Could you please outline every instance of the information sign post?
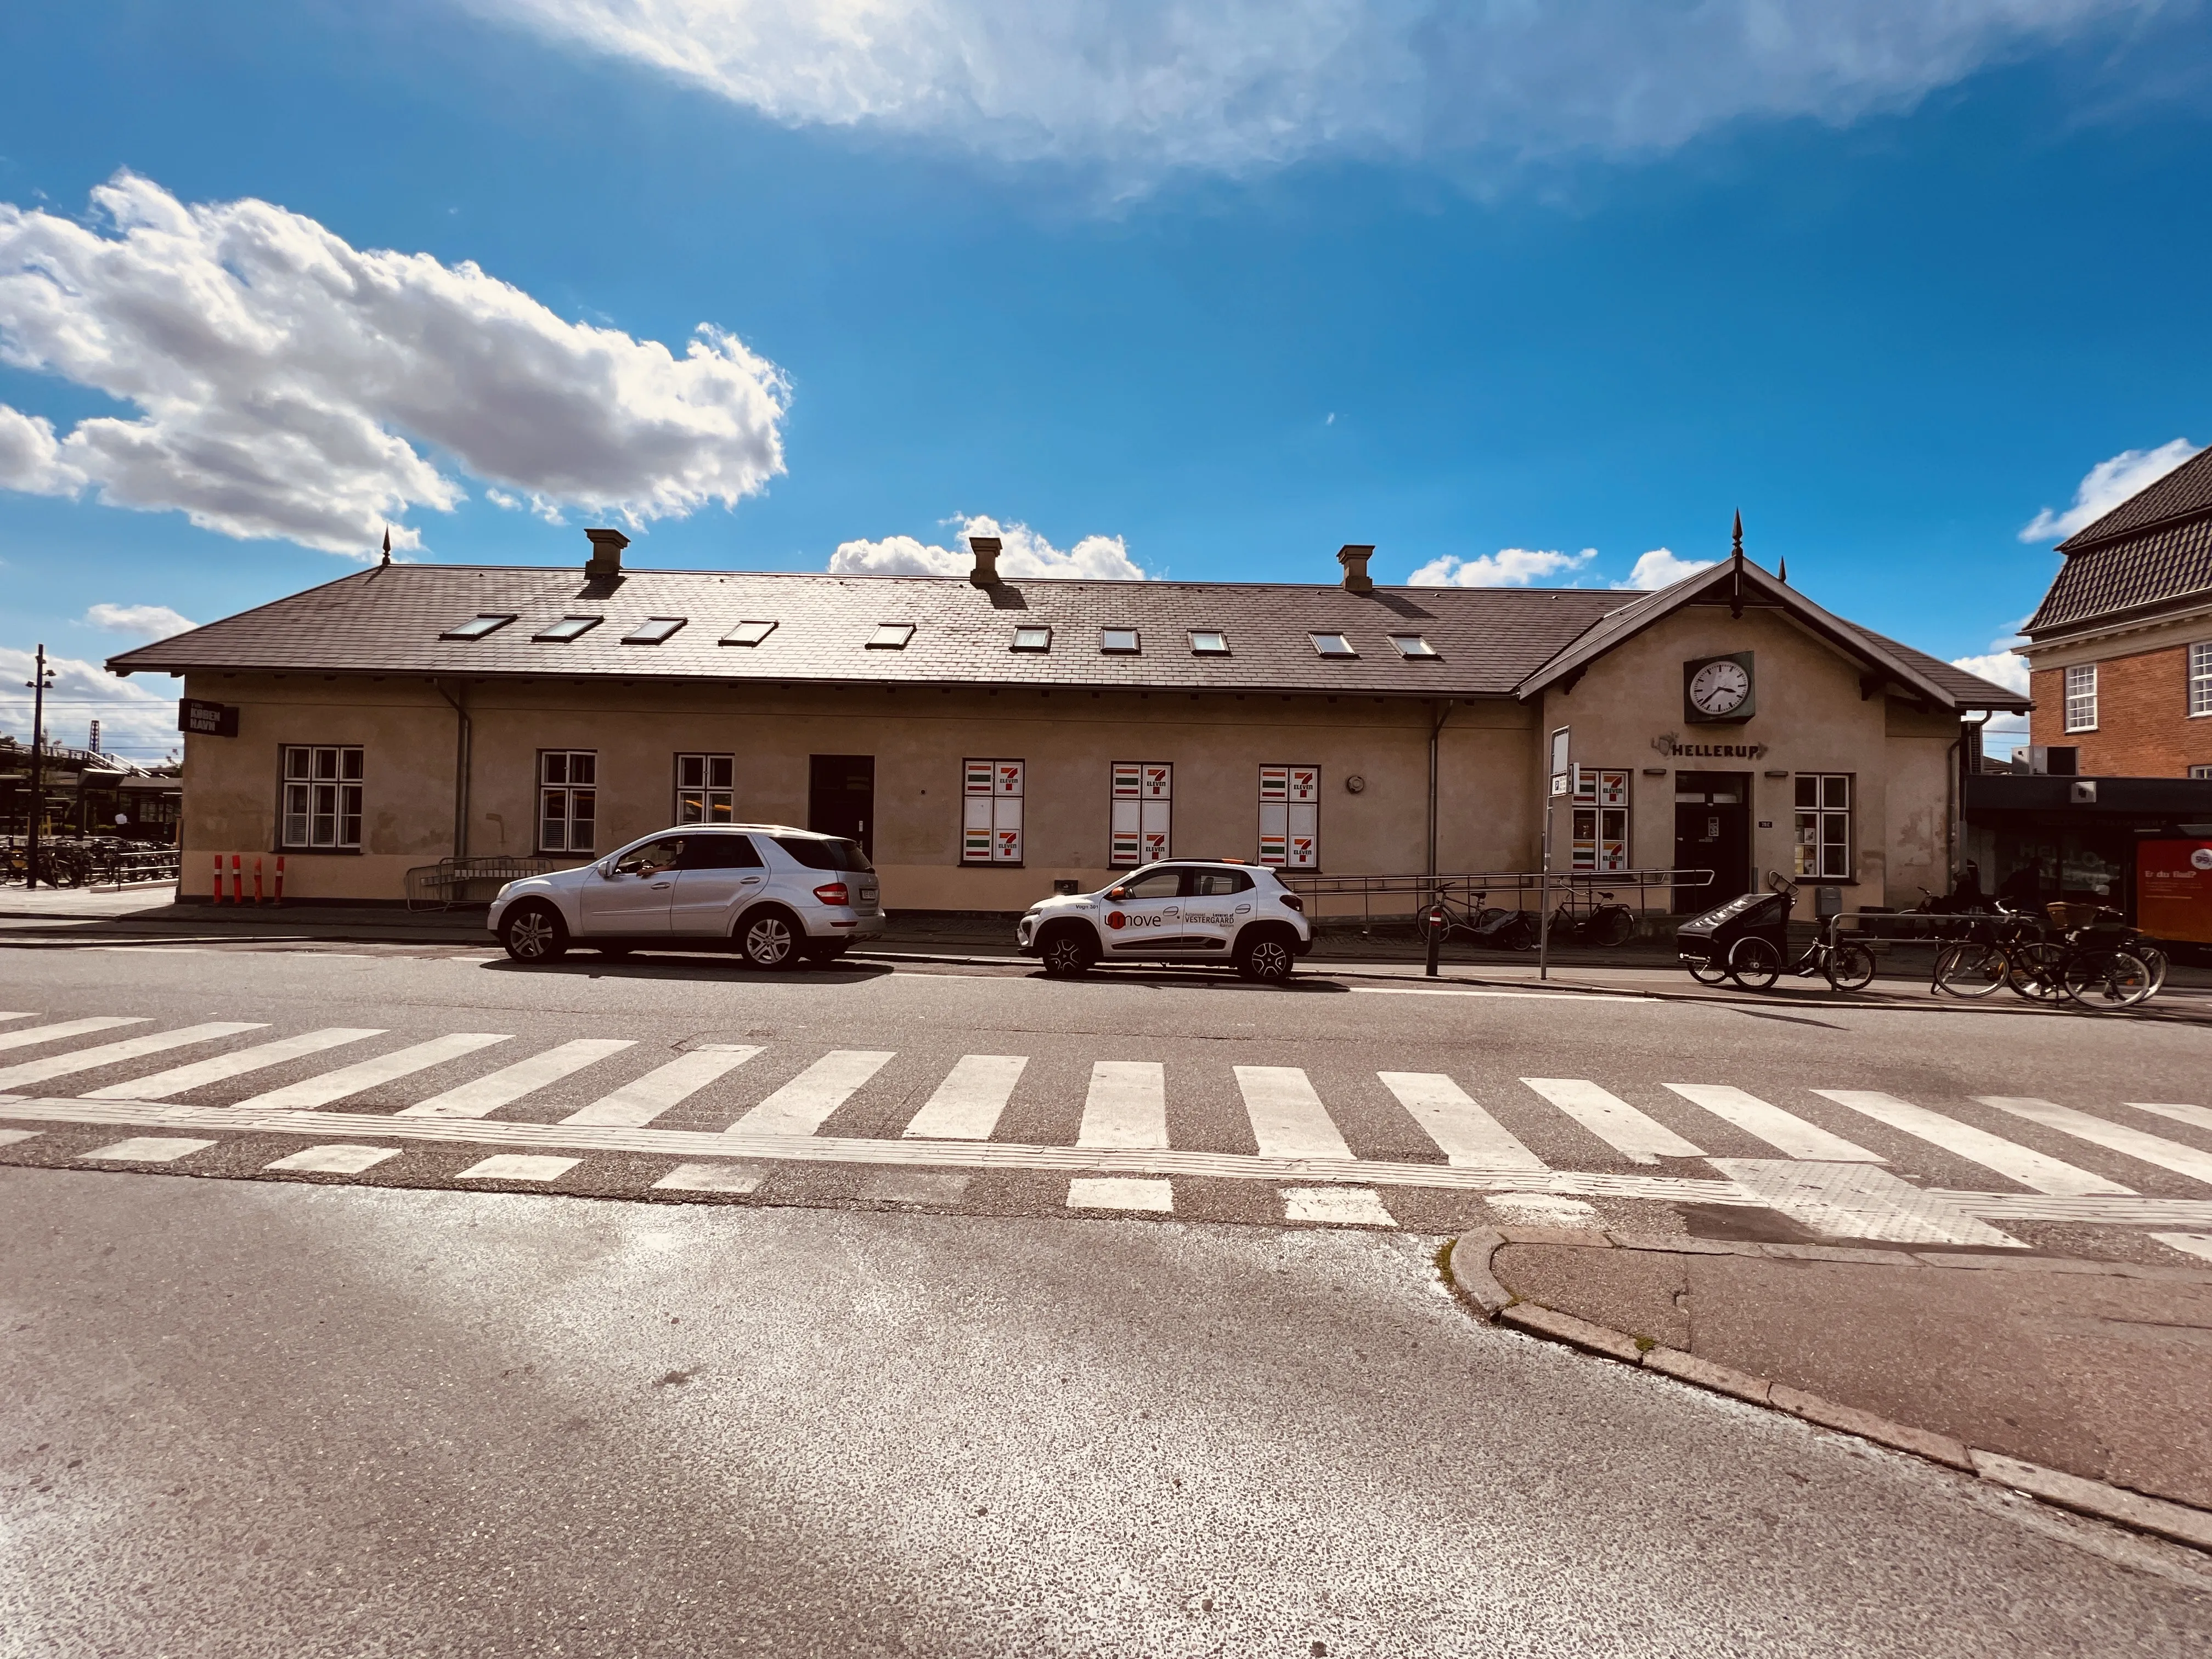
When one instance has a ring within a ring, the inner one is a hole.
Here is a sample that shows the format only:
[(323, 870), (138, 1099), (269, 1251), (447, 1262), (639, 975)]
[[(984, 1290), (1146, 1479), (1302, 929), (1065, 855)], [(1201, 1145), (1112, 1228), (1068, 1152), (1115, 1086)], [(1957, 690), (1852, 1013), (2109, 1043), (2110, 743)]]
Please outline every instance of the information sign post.
[(1571, 728), (1563, 726), (1551, 733), (1549, 778), (1544, 813), (1540, 883), (1539, 958), (1540, 981), (1548, 980), (1548, 937), (1551, 916), (1549, 878), (1552, 866), (1553, 806), (1559, 797), (1571, 794), (1576, 784), (1575, 769), (1570, 761)]

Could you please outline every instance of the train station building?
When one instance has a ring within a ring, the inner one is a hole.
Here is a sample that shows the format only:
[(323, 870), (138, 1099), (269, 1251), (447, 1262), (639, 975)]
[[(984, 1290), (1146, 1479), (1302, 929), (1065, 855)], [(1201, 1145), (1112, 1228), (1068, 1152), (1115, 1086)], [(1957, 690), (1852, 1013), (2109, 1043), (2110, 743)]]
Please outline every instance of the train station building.
[(1095, 889), (1118, 870), (1164, 855), (1232, 856), (1319, 875), (1533, 871), (1542, 857), (1554, 732), (1562, 728), (1581, 783), (1552, 811), (1555, 869), (1713, 868), (1711, 888), (1648, 896), (1651, 908), (1701, 908), (1776, 872), (1838, 891), (1844, 908), (1909, 902), (1948, 884), (1956, 861), (1960, 787), (1977, 719), (2028, 700), (1826, 611), (1739, 553), (1661, 592), (1376, 586), (1365, 546), (1342, 550), (1338, 580), (1303, 584), (1004, 579), (982, 538), (969, 579), (625, 569), (622, 535), (597, 530), (583, 569), (388, 563), (116, 657), (112, 670), (184, 677), (184, 896), (210, 893), (213, 854), (285, 854), (289, 897), (397, 902), (409, 870), (451, 858), (539, 858), (572, 865), (685, 821), (779, 823), (852, 835), (872, 855), (891, 910), (1018, 911), (1063, 883)]

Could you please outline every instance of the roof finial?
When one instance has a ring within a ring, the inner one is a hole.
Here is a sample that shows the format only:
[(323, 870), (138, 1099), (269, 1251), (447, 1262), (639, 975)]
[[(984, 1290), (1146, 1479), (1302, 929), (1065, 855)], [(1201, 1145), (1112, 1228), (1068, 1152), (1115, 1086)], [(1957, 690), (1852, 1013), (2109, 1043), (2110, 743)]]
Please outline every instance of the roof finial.
[(1740, 508), (1735, 514), (1732, 537), (1732, 557), (1740, 562), (1744, 556), (1742, 540), (1742, 526)]
[(1786, 585), (1787, 581), (1787, 572), (1786, 554), (1778, 560), (1778, 580)]
[(380, 562), (382, 566), (389, 566), (392, 562), (392, 540), (390, 529), (388, 524), (385, 529), (382, 544), (382, 556)]
[(1730, 611), (1731, 619), (1741, 620), (1744, 610), (1743, 585), (1744, 557), (1741, 513), (1739, 509), (1735, 512), (1732, 538)]

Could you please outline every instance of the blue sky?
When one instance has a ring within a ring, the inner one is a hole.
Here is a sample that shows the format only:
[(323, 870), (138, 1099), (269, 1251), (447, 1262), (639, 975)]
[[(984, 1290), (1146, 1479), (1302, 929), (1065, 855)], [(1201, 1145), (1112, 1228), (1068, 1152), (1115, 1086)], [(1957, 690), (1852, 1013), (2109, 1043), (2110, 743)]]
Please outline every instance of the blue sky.
[[(586, 523), (629, 524), (634, 564), (799, 569), (927, 568), (975, 517), (995, 520), (1041, 567), (1219, 579), (1332, 579), (1340, 543), (1375, 542), (1378, 577), (1622, 583), (1651, 550), (1714, 557), (1741, 507), (1750, 550), (1827, 606), (1949, 658), (1984, 654), (2035, 604), (2057, 561), (2025, 528), (2212, 442), (2212, 15), (2198, 4), (2042, 0), (1646, 7), (1612, 1), (1430, 12), (1418, 0), (1107, 1), (1079, 9), (936, 0), (399, 0), (369, 20), (337, 3), (88, 3), (0, 15), (0, 56), (21, 67), (0, 120), (0, 669), (34, 642), (90, 664), (179, 617), (203, 621), (347, 572), (389, 517), (408, 556), (451, 562), (576, 563)], [(168, 686), (71, 672), (49, 729), (69, 742), (103, 698), (112, 745), (152, 758)], [(374, 304), (254, 266), (313, 246), (377, 290)]]

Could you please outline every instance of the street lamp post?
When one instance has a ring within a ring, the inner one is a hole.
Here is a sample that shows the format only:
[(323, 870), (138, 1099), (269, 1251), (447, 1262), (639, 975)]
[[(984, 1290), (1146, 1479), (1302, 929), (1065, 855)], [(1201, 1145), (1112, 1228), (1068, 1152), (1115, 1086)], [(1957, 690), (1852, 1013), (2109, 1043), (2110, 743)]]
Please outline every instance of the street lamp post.
[(39, 847), (40, 822), (43, 804), (42, 748), (44, 691), (52, 684), (52, 672), (46, 666), (42, 641), (36, 647), (33, 681), (26, 684), (34, 693), (29, 781), (30, 806), (27, 834), (26, 889), (35, 889), (40, 870)]

